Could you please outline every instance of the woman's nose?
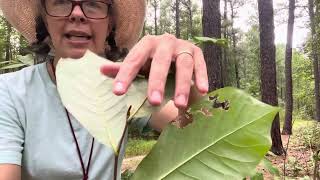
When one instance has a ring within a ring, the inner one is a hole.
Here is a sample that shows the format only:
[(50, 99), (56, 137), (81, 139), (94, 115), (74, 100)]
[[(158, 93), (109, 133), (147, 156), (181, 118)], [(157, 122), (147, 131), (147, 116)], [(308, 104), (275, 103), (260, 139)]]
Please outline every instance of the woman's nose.
[(76, 5), (73, 9), (69, 17), (69, 20), (73, 22), (86, 22), (87, 20), (86, 15), (85, 17), (84, 13), (79, 5)]

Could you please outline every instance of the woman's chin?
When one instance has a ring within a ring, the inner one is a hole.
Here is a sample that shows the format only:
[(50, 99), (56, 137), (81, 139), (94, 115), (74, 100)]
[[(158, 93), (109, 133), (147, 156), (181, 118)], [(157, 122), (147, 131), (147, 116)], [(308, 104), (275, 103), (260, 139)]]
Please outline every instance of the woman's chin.
[(64, 57), (66, 58), (79, 59), (83, 57), (87, 50), (88, 49), (77, 49), (75, 50), (71, 50), (66, 53)]

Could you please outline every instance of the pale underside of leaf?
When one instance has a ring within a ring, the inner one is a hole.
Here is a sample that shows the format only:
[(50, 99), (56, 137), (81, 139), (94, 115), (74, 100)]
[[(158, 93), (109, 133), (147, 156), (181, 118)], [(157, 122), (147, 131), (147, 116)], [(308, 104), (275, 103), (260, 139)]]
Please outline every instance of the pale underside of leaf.
[(142, 105), (146, 97), (135, 96), (135, 104), (128, 104), (128, 98), (126, 95), (122, 96), (117, 96), (112, 93), (113, 79), (106, 76), (100, 73), (100, 67), (104, 64), (111, 62), (89, 51), (80, 59), (75, 60), (73, 59), (60, 59), (56, 69), (57, 87), (62, 101), (65, 107), (98, 141), (112, 148), (116, 154), (126, 125), (127, 113), (129, 105), (135, 108)]

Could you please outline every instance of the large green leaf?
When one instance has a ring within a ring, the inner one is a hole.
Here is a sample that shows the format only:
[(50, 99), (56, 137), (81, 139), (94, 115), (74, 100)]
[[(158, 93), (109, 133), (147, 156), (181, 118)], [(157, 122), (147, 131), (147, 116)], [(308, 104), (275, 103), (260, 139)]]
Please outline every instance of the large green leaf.
[(133, 104), (128, 104), (127, 96), (117, 96), (112, 93), (113, 79), (106, 76), (100, 73), (100, 68), (103, 64), (113, 63), (89, 51), (80, 59), (75, 60), (73, 59), (60, 59), (56, 69), (57, 87), (59, 94), (64, 105), (73, 116), (100, 142), (110, 147), (117, 153), (119, 148), (120, 141), (125, 129), (127, 116), (128, 107), (132, 106), (136, 109), (142, 105), (146, 98), (142, 96), (136, 96)]
[[(117, 96), (112, 93), (113, 79), (106, 76), (100, 73), (100, 67), (105, 64), (114, 62), (112, 62), (99, 56), (89, 51), (80, 59), (60, 59), (56, 68), (57, 88), (63, 104), (74, 117), (101, 143), (112, 148), (116, 154), (118, 151), (120, 142), (126, 126), (127, 120), (131, 120), (134, 116), (137, 117), (146, 116), (158, 109), (153, 107), (146, 101), (147, 87), (147, 81), (143, 78), (137, 78), (130, 87), (126, 95), (122, 96)], [(131, 107), (129, 112), (130, 116), (127, 118), (129, 107)]]
[[(233, 88), (225, 88), (216, 91), (205, 97), (199, 103), (192, 105), (189, 112), (194, 122), (183, 129), (179, 129), (171, 125), (163, 131), (157, 143), (151, 151), (138, 167), (133, 177), (134, 180), (139, 180), (143, 179), (154, 180), (166, 179), (179, 180), (198, 179), (202, 180), (221, 179), (240, 179), (253, 175), (255, 168), (263, 158), (271, 146), (270, 134), (271, 124), (279, 109), (262, 103), (243, 92)], [(214, 98), (218, 95), (218, 99)]]

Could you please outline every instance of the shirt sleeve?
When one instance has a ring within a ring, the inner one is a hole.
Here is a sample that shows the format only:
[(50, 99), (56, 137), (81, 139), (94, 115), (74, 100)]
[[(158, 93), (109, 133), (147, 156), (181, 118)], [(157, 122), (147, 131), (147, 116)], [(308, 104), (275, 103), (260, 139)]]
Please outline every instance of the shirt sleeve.
[(24, 137), (24, 133), (23, 128), (20, 121), (19, 122), (18, 114), (15, 107), (11, 96), (6, 83), (4, 79), (0, 75), (0, 164), (12, 164), (21, 165), (22, 153), (23, 149)]

